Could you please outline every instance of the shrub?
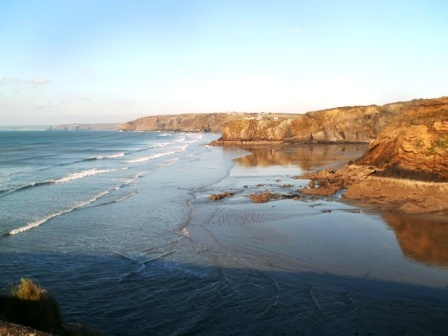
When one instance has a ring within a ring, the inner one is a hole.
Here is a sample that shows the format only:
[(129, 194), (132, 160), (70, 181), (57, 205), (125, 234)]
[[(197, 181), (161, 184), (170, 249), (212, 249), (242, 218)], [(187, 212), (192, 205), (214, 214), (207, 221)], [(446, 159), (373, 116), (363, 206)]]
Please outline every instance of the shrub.
[(0, 320), (2, 320), (39, 330), (65, 336), (98, 336), (103, 334), (89, 329), (82, 325), (76, 324), (64, 325), (61, 315), (58, 302), (50, 293), (40, 287), (37, 282), (23, 277), (18, 284), (10, 286), (11, 296), (0, 295)]
[(11, 286), (11, 291), (12, 297), (8, 300), (8, 307), (5, 313), (7, 316), (9, 321), (21, 324), (40, 330), (47, 331), (51, 331), (55, 330), (61, 326), (62, 322), (59, 306), (55, 298), (45, 290), (41, 288), (37, 282), (29, 279), (22, 278), (19, 284)]

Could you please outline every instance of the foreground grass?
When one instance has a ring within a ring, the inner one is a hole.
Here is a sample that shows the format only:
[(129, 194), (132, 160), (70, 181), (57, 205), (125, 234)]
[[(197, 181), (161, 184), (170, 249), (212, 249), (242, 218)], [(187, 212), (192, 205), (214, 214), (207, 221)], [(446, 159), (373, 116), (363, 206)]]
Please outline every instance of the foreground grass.
[(0, 320), (11, 322), (54, 334), (65, 336), (89, 336), (100, 335), (99, 333), (91, 331), (79, 325), (68, 325), (64, 324), (60, 311), (58, 302), (50, 293), (40, 287), (38, 283), (30, 279), (22, 278), (18, 284), (11, 286), (11, 295), (0, 295)]

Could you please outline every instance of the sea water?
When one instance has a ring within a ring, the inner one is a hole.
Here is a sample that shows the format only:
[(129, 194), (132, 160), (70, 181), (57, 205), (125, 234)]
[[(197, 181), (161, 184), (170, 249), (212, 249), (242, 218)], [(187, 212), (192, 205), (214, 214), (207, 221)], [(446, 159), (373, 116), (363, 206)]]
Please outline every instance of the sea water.
[[(218, 135), (188, 133), (47, 131), (43, 132), (0, 132), (0, 283), (3, 290), (23, 276), (35, 279), (58, 299), (66, 322), (79, 322), (110, 335), (204, 335), (269, 334), (278, 335), (315, 334), (440, 334), (446, 328), (448, 272), (441, 247), (435, 263), (419, 260), (402, 249), (396, 238), (404, 227), (421, 227), (422, 220), (367, 213), (359, 207), (342, 203), (337, 199), (311, 199), (274, 201), (263, 204), (252, 204), (247, 197), (248, 193), (269, 189), (284, 193), (306, 185), (307, 180), (290, 180), (291, 175), (340, 163), (360, 154), (364, 148), (350, 147), (302, 147), (291, 152), (265, 150), (255, 155), (240, 149), (225, 149), (206, 145)], [(217, 202), (209, 201), (208, 195), (224, 191), (234, 192), (234, 197)], [(446, 220), (426, 223), (443, 235), (446, 230)]]

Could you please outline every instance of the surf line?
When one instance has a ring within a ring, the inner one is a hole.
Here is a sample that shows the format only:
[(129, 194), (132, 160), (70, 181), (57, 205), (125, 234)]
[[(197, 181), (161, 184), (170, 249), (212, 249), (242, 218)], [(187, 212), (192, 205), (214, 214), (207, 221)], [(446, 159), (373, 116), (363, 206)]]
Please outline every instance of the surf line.
[(8, 232), (3, 234), (3, 237), (13, 236), (14, 235), (25, 232), (29, 230), (40, 226), (45, 223), (54, 218), (71, 212), (84, 207), (94, 202), (105, 195), (109, 193), (109, 191), (104, 191), (93, 197), (71, 208), (67, 209), (51, 214), (37, 220), (29, 223), (24, 226), (14, 229)]
[(107, 169), (99, 170), (95, 168), (91, 169), (69, 174), (63, 177), (57, 179), (47, 180), (40, 182), (33, 182), (11, 189), (0, 190), (0, 197), (17, 192), (37, 187), (56, 184), (61, 183), (69, 182), (75, 180), (91, 176), (115, 171), (115, 169)]

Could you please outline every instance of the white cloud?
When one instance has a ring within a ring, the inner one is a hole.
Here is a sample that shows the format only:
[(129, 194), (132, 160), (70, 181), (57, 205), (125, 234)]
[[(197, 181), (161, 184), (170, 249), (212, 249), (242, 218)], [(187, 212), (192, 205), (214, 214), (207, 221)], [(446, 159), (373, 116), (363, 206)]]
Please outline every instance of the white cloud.
[(22, 86), (26, 84), (33, 87), (33, 88), (43, 86), (48, 84), (52, 81), (46, 78), (35, 78), (27, 80), (23, 80), (19, 78), (12, 77), (8, 77), (0, 76), (0, 85), (9, 86)]
[(36, 79), (31, 79), (27, 81), (27, 85), (28, 84), (35, 88), (38, 87), (46, 85), (50, 83), (50, 80), (46, 78), (34, 78)]

